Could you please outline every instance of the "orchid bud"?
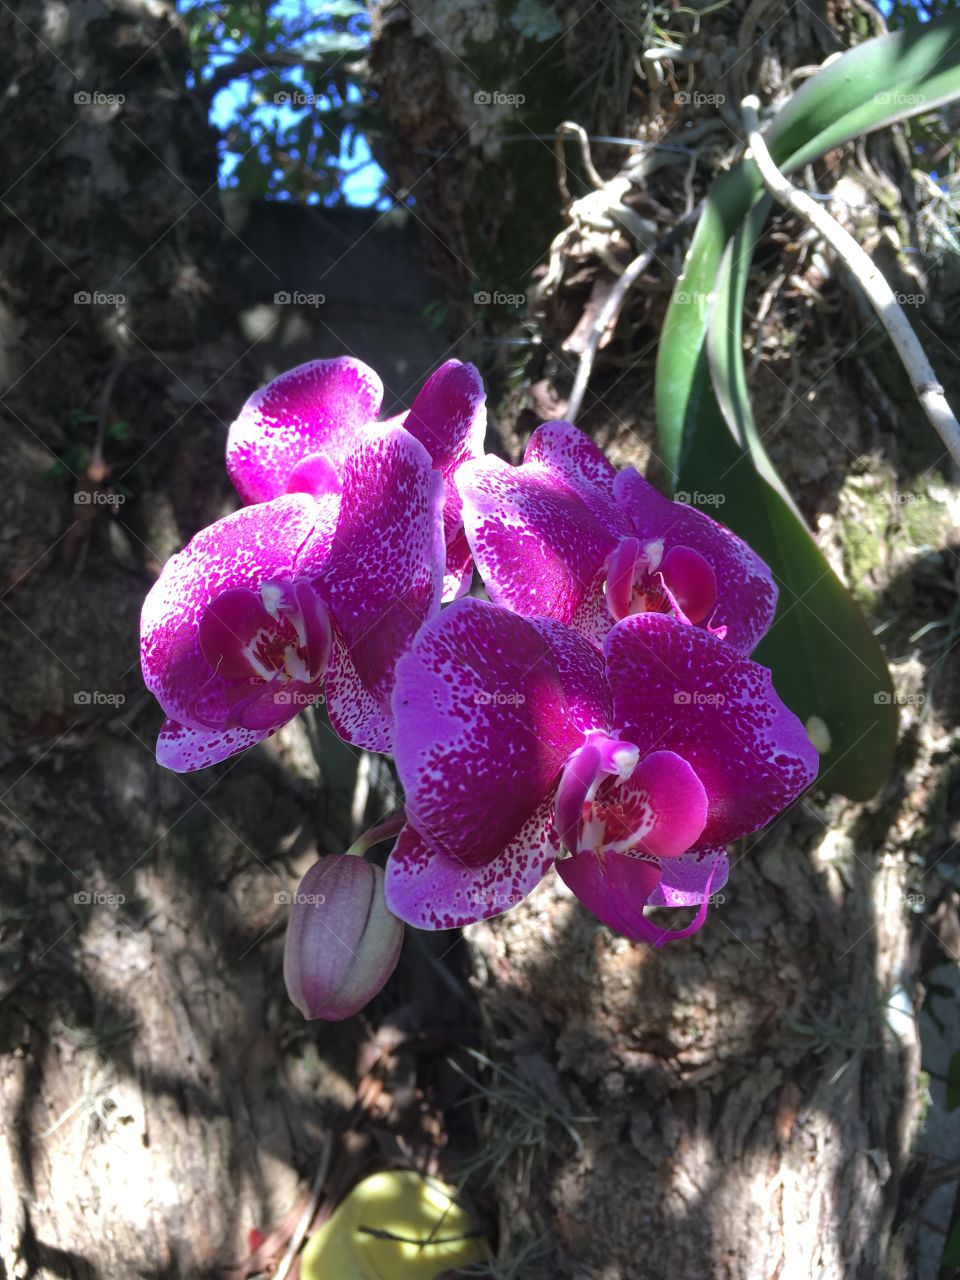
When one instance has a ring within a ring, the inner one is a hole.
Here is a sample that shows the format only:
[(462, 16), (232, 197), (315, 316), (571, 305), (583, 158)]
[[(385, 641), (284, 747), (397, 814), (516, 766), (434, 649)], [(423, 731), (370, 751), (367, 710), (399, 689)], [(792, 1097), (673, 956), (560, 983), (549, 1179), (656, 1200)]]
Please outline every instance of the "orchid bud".
[(358, 856), (344, 854), (321, 857), (305, 874), (294, 897), (287, 929), (284, 957), (284, 978), (289, 996), (307, 1019), (342, 1020), (355, 1014), (379, 992), (397, 965), (403, 937), (403, 923), (386, 908), (383, 870)]

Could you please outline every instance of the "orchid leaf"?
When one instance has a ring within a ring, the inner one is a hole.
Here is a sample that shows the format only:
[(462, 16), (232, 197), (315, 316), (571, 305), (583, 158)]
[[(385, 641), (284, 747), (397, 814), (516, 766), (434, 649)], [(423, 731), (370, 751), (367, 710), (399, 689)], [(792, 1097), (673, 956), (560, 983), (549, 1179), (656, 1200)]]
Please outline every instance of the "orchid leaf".
[(779, 598), (775, 621), (753, 656), (773, 671), (777, 692), (808, 726), (815, 716), (819, 722), (813, 734), (821, 754), (820, 786), (861, 800), (869, 797), (882, 783), (891, 766), (896, 737), (897, 714), (885, 659), (864, 615), (827, 562), (767, 456), (752, 415), (741, 356), (743, 303), (751, 249), (766, 212), (767, 201), (761, 201), (738, 235), (731, 240), (721, 261), (706, 348), (718, 416), (711, 421), (718, 439), (725, 439), (720, 467), (716, 448), (691, 455), (683, 470), (684, 482), (713, 495), (719, 515), (769, 563), (778, 580)]
[[(747, 158), (716, 181), (709, 193), (666, 316), (658, 355), (656, 401), (662, 455), (673, 475), (675, 493), (714, 503), (717, 515), (766, 558), (780, 585), (780, 602), (774, 626), (754, 656), (771, 667), (780, 696), (813, 729), (822, 750), (821, 786), (865, 800), (881, 786), (891, 767), (897, 718), (889, 675), (881, 650), (854, 600), (823, 557), (767, 455), (751, 412), (742, 355), (742, 303), (754, 244), (770, 205), (754, 162)], [(850, 139), (960, 97), (960, 15), (952, 14), (916, 29), (866, 42), (826, 66), (786, 103), (764, 134), (777, 165), (788, 173)]]

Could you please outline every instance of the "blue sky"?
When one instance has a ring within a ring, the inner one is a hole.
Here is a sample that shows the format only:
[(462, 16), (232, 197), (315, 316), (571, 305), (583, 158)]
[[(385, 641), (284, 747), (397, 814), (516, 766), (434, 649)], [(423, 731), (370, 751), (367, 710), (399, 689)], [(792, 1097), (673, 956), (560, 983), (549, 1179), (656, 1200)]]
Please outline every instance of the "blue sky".
[[(342, 184), (342, 195), (348, 204), (365, 207), (379, 203), (386, 207), (391, 202), (380, 199), (381, 184), (385, 175), (372, 156), (366, 138), (358, 131), (348, 127), (340, 140), (339, 157), (342, 167), (349, 172)], [(222, 131), (235, 119), (239, 108), (262, 93), (249, 79), (240, 79), (218, 92), (212, 101), (210, 119)], [(266, 127), (289, 128), (302, 119), (305, 113), (315, 108), (274, 104), (271, 95), (255, 109), (255, 119)], [(308, 0), (276, 0), (271, 12), (280, 18), (292, 21), (303, 21), (317, 10)], [(240, 157), (223, 146), (221, 150), (220, 185), (228, 186)], [(224, 44), (222, 53), (211, 59), (210, 68), (226, 63), (244, 49), (244, 44), (230, 41)], [(284, 77), (299, 84), (305, 93), (311, 89), (301, 74), (291, 69)], [(348, 101), (358, 101), (361, 95), (352, 85), (348, 91)], [(194, 0), (177, 0), (180, 11), (194, 6)], [(322, 109), (330, 104), (321, 98), (316, 107)]]

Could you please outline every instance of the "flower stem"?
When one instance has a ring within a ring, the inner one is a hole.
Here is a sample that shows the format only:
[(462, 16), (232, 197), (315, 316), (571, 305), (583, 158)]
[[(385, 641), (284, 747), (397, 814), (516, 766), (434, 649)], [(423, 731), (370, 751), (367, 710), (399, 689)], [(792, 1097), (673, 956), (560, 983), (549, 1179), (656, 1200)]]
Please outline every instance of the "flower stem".
[(369, 848), (375, 844), (399, 834), (406, 822), (405, 810), (401, 810), (381, 823), (374, 826), (356, 840), (346, 851), (347, 855), (364, 856)]

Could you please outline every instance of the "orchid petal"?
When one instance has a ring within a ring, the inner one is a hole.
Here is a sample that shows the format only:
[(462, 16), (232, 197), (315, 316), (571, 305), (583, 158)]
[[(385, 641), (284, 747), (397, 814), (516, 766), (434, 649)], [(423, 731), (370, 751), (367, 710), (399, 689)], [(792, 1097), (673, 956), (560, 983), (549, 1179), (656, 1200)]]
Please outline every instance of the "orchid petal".
[(420, 632), (410, 652), (398, 664), (394, 705), (397, 721), (395, 752), (410, 823), (434, 849), (452, 851), (466, 866), (479, 867), (489, 863), (521, 833), (532, 811), (551, 798), (561, 767), (589, 730), (609, 726), (609, 702), (598, 652), (574, 632), (541, 619), (531, 623), (488, 602), (467, 598), (454, 603)]
[(282, 374), (250, 397), (229, 430), (226, 453), (227, 470), (244, 503), (261, 503), (284, 493), (296, 465), (316, 453), (326, 453), (336, 468), (354, 446), (357, 431), (375, 420), (382, 400), (383, 388), (377, 373), (359, 361), (347, 358), (311, 361)]
[(546, 616), (567, 624), (575, 616), (617, 540), (569, 484), (535, 462), (515, 468), (490, 455), (461, 469), (457, 480), (463, 500), (463, 520), (473, 555), (491, 599), (524, 616)]
[(186, 548), (168, 561), (144, 602), (141, 618), (141, 658), (145, 683), (170, 719), (201, 729), (225, 728), (227, 720), (226, 679), (212, 670), (200, 647), (200, 623), (210, 603), (225, 590), (242, 587), (257, 592), (265, 580), (295, 577), (301, 549), (315, 532), (320, 507), (305, 495), (293, 495), (235, 512), (197, 533)]
[(640, 747), (642, 755), (655, 749), (674, 751), (690, 765), (705, 788), (708, 805), (706, 825), (700, 843), (707, 846), (723, 845), (759, 828), (776, 816), (815, 779), (819, 759), (798, 718), (781, 702), (773, 687), (770, 673), (700, 627), (686, 626), (667, 615), (647, 613), (624, 619), (609, 633), (604, 648), (618, 731)]
[[(630, 520), (641, 543), (650, 538), (662, 539), (667, 553), (674, 547), (684, 547), (700, 554), (714, 572), (716, 584), (717, 606), (713, 622), (728, 627), (726, 640), (744, 655), (751, 653), (772, 623), (776, 607), (777, 590), (769, 569), (750, 547), (729, 529), (693, 507), (669, 499), (659, 493), (631, 467), (617, 473), (613, 491)], [(685, 609), (684, 600), (667, 577), (667, 585)], [(702, 601), (706, 589), (702, 582), (695, 590), (696, 600)]]
[(666, 587), (687, 619), (693, 624), (701, 623), (710, 616), (717, 602), (717, 583), (715, 571), (703, 555), (689, 547), (674, 545), (665, 554), (659, 570), (662, 576)]
[(729, 864), (725, 849), (721, 847), (714, 849), (699, 849), (691, 850), (677, 858), (666, 860), (661, 864), (662, 874), (661, 880), (651, 894), (649, 905), (671, 907), (700, 906), (708, 895), (718, 893), (727, 883)]
[(650, 927), (643, 914), (643, 910), (660, 878), (660, 867), (655, 861), (627, 854), (609, 852), (598, 854), (590, 851), (557, 861), (556, 871), (571, 890), (596, 917), (611, 928), (629, 938), (649, 940), (646, 935)]
[(219, 730), (197, 729), (166, 719), (162, 727), (157, 741), (156, 754), (158, 763), (174, 772), (190, 772), (208, 767), (248, 749), (271, 735), (274, 728), (260, 731), (237, 727)]
[(620, 784), (618, 794), (626, 802), (646, 811), (646, 821), (638, 842), (633, 847), (639, 851), (661, 859), (674, 859), (694, 846), (703, 831), (707, 815), (707, 794), (693, 767), (671, 750), (653, 751), (641, 760), (629, 778)]
[(421, 625), (439, 611), (444, 558), (441, 518), (442, 479), (433, 469), (425, 448), (401, 427), (367, 433), (344, 465), (340, 516), (330, 555), (322, 574), (322, 588), (331, 611), (338, 639), (328, 676), (327, 697), (332, 724), (347, 741), (376, 750), (389, 750), (392, 739), (390, 702), (397, 660), (406, 651)]
[(342, 487), (338, 470), (329, 456), (323, 452), (307, 456), (295, 464), (289, 475), (285, 491), (289, 493), (303, 492), (315, 497), (331, 494), (339, 494)]
[(617, 508), (614, 493), (615, 469), (598, 446), (583, 432), (568, 422), (557, 420), (544, 423), (534, 432), (525, 449), (524, 464), (536, 464), (577, 492), (599, 521), (612, 532), (624, 529), (624, 522)]
[(402, 418), (402, 424), (427, 450), (435, 467), (445, 476), (451, 475), (468, 459), (482, 456), (486, 426), (485, 392), (479, 372), (473, 365), (451, 359), (439, 367), (427, 380), (415, 398), (409, 410)]
[(516, 905), (532, 891), (549, 869), (560, 848), (552, 822), (550, 800), (534, 808), (514, 837), (483, 865), (469, 865), (459, 860), (453, 849), (447, 854), (428, 842), (410, 825), (403, 829), (386, 867), (386, 895), (388, 908), (401, 919), (421, 929), (438, 930), (460, 927), (497, 915)]

